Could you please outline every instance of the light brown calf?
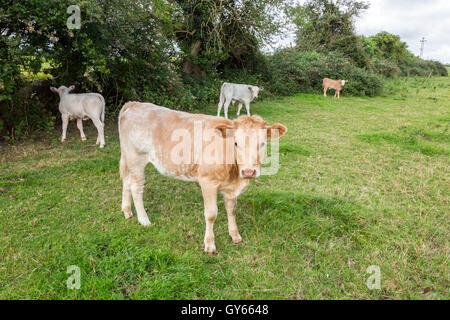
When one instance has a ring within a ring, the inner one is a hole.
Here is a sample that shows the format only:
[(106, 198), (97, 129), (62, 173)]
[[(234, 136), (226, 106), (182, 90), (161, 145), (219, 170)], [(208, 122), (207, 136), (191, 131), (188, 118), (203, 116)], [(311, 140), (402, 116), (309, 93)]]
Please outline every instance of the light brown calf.
[(349, 80), (333, 80), (328, 78), (324, 78), (323, 80), (324, 96), (326, 97), (327, 90), (330, 89), (330, 88), (335, 90), (335, 96), (333, 97), (337, 97), (340, 98), (340, 92), (344, 86), (348, 81)]
[(131, 202), (132, 197), (137, 213), (138, 221), (145, 226), (151, 225), (143, 204), (143, 195), (145, 167), (150, 161), (161, 174), (186, 181), (196, 181), (200, 184), (203, 196), (206, 227), (204, 242), (204, 251), (210, 255), (216, 255), (213, 226), (217, 216), (217, 197), (219, 192), (223, 195), (228, 218), (228, 226), (229, 234), (235, 244), (241, 244), (242, 240), (236, 224), (235, 213), (237, 198), (249, 184), (249, 179), (259, 177), (267, 138), (277, 139), (288, 131), (284, 125), (277, 124), (267, 127), (265, 121), (257, 116), (243, 116), (233, 121), (222, 118), (199, 114), (192, 114), (176, 111), (148, 103), (128, 102), (123, 106), (119, 116), (119, 131), (121, 152), (120, 173), (123, 181), (122, 210), (127, 219), (132, 217)]

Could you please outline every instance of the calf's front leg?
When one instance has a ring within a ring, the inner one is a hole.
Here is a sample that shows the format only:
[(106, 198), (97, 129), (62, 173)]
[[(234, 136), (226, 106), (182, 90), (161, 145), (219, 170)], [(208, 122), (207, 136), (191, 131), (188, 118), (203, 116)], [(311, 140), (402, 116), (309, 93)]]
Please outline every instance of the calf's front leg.
[(228, 222), (228, 228), (229, 234), (232, 239), (233, 243), (238, 244), (242, 244), (242, 238), (241, 235), (240, 236), (236, 222), (235, 210), (236, 211), (237, 198), (231, 199), (229, 199), (225, 198), (225, 207), (227, 212)]
[(217, 255), (217, 254), (213, 229), (214, 223), (217, 217), (218, 210), (217, 207), (217, 197), (218, 191), (217, 187), (213, 185), (206, 182), (207, 183), (200, 183), (202, 191), (204, 202), (204, 211), (206, 227), (205, 235), (204, 240), (204, 250), (208, 255), (213, 256)]
[(69, 120), (69, 116), (66, 114), (62, 114), (62, 135), (61, 142), (64, 142), (66, 140), (66, 136), (67, 128)]
[(250, 116), (250, 102), (246, 101), (245, 104), (246, 109), (247, 113), (247, 116)]

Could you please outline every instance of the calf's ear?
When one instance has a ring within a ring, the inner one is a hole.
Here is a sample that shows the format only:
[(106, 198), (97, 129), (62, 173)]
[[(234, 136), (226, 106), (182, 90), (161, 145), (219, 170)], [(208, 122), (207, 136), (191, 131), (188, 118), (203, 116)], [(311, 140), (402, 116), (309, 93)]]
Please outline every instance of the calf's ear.
[(217, 123), (214, 128), (217, 132), (218, 134), (224, 138), (230, 137), (233, 136), (233, 128), (234, 130), (233, 122), (229, 120), (225, 120), (225, 119)]
[(72, 91), (75, 87), (76, 86), (72, 85), (68, 88), (68, 92)]
[(271, 139), (275, 139), (279, 138), (284, 135), (287, 131), (287, 129), (284, 125), (277, 123), (276, 123), (269, 127), (266, 127), (267, 131), (267, 138)]
[(58, 93), (58, 89), (54, 87), (50, 87), (50, 90), (55, 93)]

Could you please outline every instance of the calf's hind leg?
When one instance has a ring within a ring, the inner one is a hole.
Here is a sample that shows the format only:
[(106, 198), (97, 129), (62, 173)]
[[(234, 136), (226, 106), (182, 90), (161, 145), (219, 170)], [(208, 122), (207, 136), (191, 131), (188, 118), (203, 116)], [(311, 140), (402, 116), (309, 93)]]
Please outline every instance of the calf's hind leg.
[(123, 178), (123, 182), (122, 203), (122, 210), (126, 219), (133, 217), (133, 214), (131, 210), (131, 196), (132, 198), (131, 192), (131, 188), (130, 175), (128, 174), (127, 176)]
[(105, 144), (104, 135), (104, 126), (102, 122), (98, 119), (92, 119), (93, 122), (96, 127), (98, 132), (97, 143), (97, 144), (100, 143), (100, 148), (103, 148)]
[(143, 202), (143, 197), (145, 177), (145, 169), (147, 162), (144, 158), (140, 157), (131, 163), (127, 163), (128, 168), (129, 172), (130, 186), (132, 197), (137, 214), (138, 220), (141, 225), (146, 226), (150, 226), (150, 221), (144, 207)]
[(225, 102), (224, 107), (224, 114), (226, 119), (228, 119), (228, 109), (231, 102), (232, 101), (227, 99)]
[(82, 141), (86, 141), (86, 137), (84, 133), (83, 128), (82, 119), (77, 119), (77, 126), (80, 132), (81, 137)]
[(221, 110), (224, 103), (224, 102), (221, 98), (218, 104), (218, 111), (217, 116), (220, 117)]
[(240, 114), (240, 112), (242, 108), (243, 104), (241, 103), (239, 103), (238, 107), (237, 116), (241, 115)]

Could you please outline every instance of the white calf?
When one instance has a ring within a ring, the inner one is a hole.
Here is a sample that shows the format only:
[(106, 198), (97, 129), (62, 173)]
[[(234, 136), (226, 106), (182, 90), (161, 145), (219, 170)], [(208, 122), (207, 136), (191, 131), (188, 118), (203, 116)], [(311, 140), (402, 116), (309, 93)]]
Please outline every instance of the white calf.
[(239, 116), (243, 103), (245, 106), (247, 111), (247, 115), (250, 116), (250, 102), (254, 99), (258, 97), (258, 92), (264, 89), (255, 86), (243, 84), (225, 83), (221, 86), (220, 99), (218, 106), (218, 112), (217, 116), (219, 116), (223, 105), (224, 109), (224, 115), (228, 120), (228, 108), (231, 103), (239, 102), (237, 116)]
[(68, 88), (64, 86), (58, 87), (60, 88), (51, 87), (52, 91), (59, 94), (60, 98), (59, 108), (62, 118), (62, 137), (61, 141), (64, 142), (66, 138), (67, 127), (69, 120), (76, 119), (77, 121), (77, 126), (80, 132), (82, 141), (86, 141), (86, 137), (83, 131), (82, 120), (86, 120), (89, 118), (92, 120), (98, 131), (97, 144), (100, 144), (100, 148), (103, 148), (105, 144), (104, 135), (105, 102), (103, 96), (97, 93), (69, 94), (70, 91), (74, 89), (73, 85)]

